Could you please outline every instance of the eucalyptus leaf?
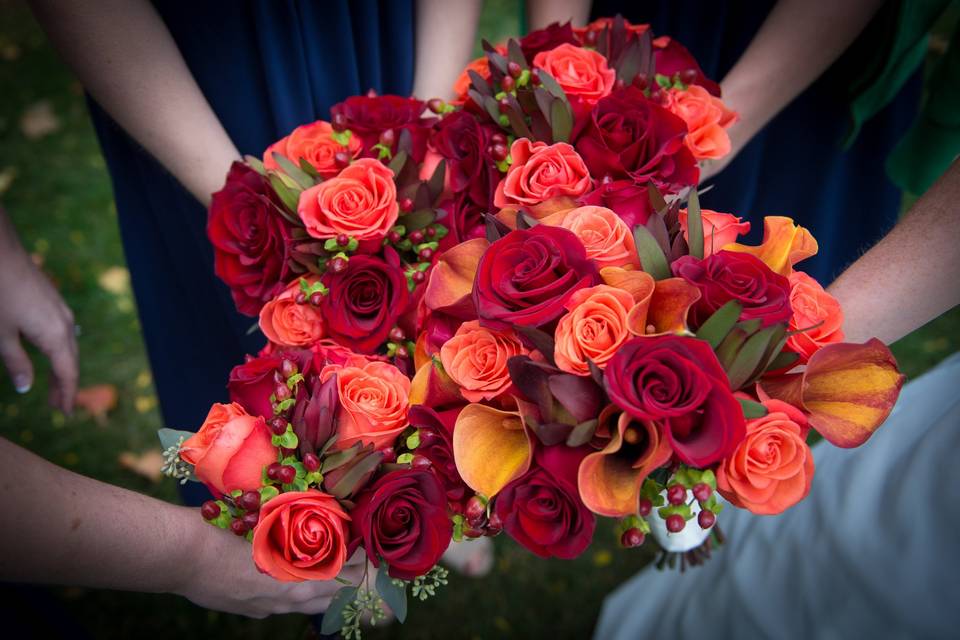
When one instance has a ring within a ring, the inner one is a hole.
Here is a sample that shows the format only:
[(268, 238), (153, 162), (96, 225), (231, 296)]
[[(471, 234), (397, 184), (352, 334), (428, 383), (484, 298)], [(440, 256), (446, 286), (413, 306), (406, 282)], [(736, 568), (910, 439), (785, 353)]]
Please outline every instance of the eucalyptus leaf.
[(184, 441), (195, 435), (193, 432), (181, 430), (176, 430), (169, 428), (160, 428), (157, 433), (162, 449), (166, 450), (177, 445), (182, 437)]
[(671, 275), (666, 257), (658, 241), (644, 225), (638, 225), (634, 230), (634, 238), (637, 251), (643, 269), (657, 280), (668, 279)]
[(344, 587), (337, 591), (323, 616), (320, 633), (327, 635), (339, 634), (340, 631), (345, 624), (344, 611), (356, 598), (358, 587), (350, 586), (352, 587)]
[(394, 613), (398, 621), (402, 624), (405, 620), (407, 615), (407, 602), (406, 585), (398, 586), (388, 574), (388, 567), (386, 563), (381, 563), (376, 579), (375, 584), (378, 593)]

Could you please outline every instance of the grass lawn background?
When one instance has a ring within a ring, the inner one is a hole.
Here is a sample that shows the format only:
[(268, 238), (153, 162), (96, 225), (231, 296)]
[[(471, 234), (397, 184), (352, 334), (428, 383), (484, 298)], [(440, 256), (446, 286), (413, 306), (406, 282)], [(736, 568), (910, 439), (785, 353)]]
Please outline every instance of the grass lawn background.
[[(23, 242), (55, 282), (82, 326), (80, 386), (107, 384), (117, 387), (119, 402), (101, 421), (82, 411), (70, 419), (46, 406), (46, 361), (36, 356), (37, 384), (27, 396), (16, 396), (5, 374), (0, 375), (0, 435), (74, 471), (167, 500), (177, 499), (173, 481), (153, 482), (124, 468), (118, 460), (122, 452), (140, 453), (156, 448), (156, 430), (161, 424), (124, 261), (107, 172), (87, 114), (81, 87), (60, 61), (22, 3), (0, 0), (0, 179), (0, 199), (15, 223)], [(494, 572), (482, 581), (453, 577), (450, 584), (435, 600), (413, 604), (407, 624), (369, 633), (374, 638), (472, 638), (588, 637), (605, 594), (649, 562), (650, 550), (620, 551), (608, 525), (599, 527), (593, 547), (577, 561), (540, 561), (504, 537), (497, 538), (498, 559)], [(203, 610), (178, 597), (66, 588), (51, 589), (81, 626), (94, 637), (156, 637), (183, 634), (187, 637), (281, 638), (300, 637), (310, 626), (305, 616), (289, 615), (258, 621)], [(960, 311), (954, 310), (896, 344), (893, 349), (905, 373), (913, 378), (959, 348)], [(519, 31), (519, 2), (504, 0), (486, 3), (481, 26), (481, 35), (494, 42)]]

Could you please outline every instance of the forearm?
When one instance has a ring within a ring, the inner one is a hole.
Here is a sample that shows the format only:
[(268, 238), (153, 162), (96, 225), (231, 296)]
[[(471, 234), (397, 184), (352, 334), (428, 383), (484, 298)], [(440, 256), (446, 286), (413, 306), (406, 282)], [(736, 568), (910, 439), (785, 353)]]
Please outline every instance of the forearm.
[(724, 102), (740, 114), (740, 120), (729, 131), (734, 150), (741, 148), (776, 115), (820, 76), (853, 42), (882, 4), (884, 0), (780, 0), (770, 13), (744, 53), (722, 81), (721, 85)]
[(470, 60), (480, 11), (483, 3), (479, 0), (468, 0), (452, 3), (448, 0), (418, 0), (416, 10), (416, 56), (413, 94), (424, 100), (436, 97), (447, 99), (451, 98), (454, 82)]
[(168, 504), (137, 493), (96, 481), (60, 468), (0, 438), (0, 475), (6, 499), (4, 523), (0, 530), (0, 580), (59, 584), (153, 592), (178, 591), (189, 569), (195, 565), (193, 554), (208, 527), (194, 510)]
[(960, 303), (960, 254), (955, 246), (960, 234), (960, 160), (956, 160), (946, 173), (912, 208), (902, 221), (884, 238), (843, 273), (828, 289), (840, 302), (844, 311), (844, 329), (847, 341), (860, 342), (875, 336), (888, 343), (895, 341)]
[(30, 0), (34, 12), (63, 58), (70, 65), (92, 97), (138, 142), (155, 157), (200, 201), (207, 205), (212, 192), (220, 188), (231, 163), (239, 154), (190, 73), (169, 31), (148, 0), (99, 0), (95, 2), (74, 2), (70, 0)]
[(570, 20), (575, 27), (585, 26), (589, 17), (591, 4), (590, 0), (528, 0), (527, 5), (527, 14), (529, 30), (541, 29), (554, 22), (564, 23)]

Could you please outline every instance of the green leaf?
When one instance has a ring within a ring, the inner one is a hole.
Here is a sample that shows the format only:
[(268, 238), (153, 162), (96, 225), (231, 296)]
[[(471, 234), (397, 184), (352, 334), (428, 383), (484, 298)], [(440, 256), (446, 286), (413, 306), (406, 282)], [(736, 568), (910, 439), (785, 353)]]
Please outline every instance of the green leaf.
[(566, 94), (554, 78), (548, 73), (541, 69), (538, 74), (540, 78), (541, 84), (545, 90), (553, 96), (562, 100), (567, 101)]
[(162, 449), (166, 450), (172, 447), (177, 446), (181, 438), (185, 441), (194, 435), (196, 435), (193, 432), (180, 430), (176, 430), (169, 428), (160, 428), (157, 433)]
[(402, 215), (397, 219), (406, 228), (408, 232), (423, 229), (433, 223), (436, 218), (436, 212), (432, 209), (422, 209), (406, 214)]
[(289, 449), (293, 449), (297, 447), (298, 443), (298, 439), (295, 433), (288, 427), (288, 430), (283, 434), (279, 436), (275, 435), (272, 436), (272, 442), (274, 446)]
[(261, 505), (266, 503), (266, 502), (279, 495), (279, 491), (276, 487), (271, 485), (261, 487), (259, 491), (261, 499)]
[(261, 175), (266, 176), (266, 170), (262, 162), (259, 158), (247, 154), (244, 158), (244, 162), (253, 169)]
[(400, 623), (405, 621), (407, 614), (407, 604), (406, 585), (398, 586), (388, 574), (388, 568), (386, 563), (381, 563), (376, 579), (375, 584), (377, 591), (384, 601), (393, 611)]
[(652, 233), (644, 225), (638, 225), (634, 230), (634, 238), (637, 251), (643, 269), (657, 280), (662, 280), (670, 277), (671, 275), (666, 256)]
[(569, 104), (564, 100), (553, 101), (551, 108), (550, 119), (552, 130), (553, 142), (569, 142), (570, 135), (572, 131), (573, 123), (572, 113)]
[(707, 319), (696, 333), (697, 337), (708, 342), (715, 351), (737, 322), (743, 310), (742, 305), (735, 300), (731, 300), (718, 309)]
[(339, 250), (340, 246), (336, 238), (329, 238), (324, 241), (323, 246), (324, 250), (330, 252)]
[(647, 187), (648, 191), (648, 198), (651, 204), (651, 205), (658, 214), (662, 214), (667, 208), (667, 204), (662, 194), (656, 186), (651, 183), (649, 183)]
[(688, 202), (687, 212), (688, 240), (689, 254), (694, 257), (702, 260), (704, 256), (704, 239), (702, 217), (697, 191), (695, 188), (691, 190)]
[(318, 172), (314, 166), (309, 163), (306, 159), (301, 157), (299, 161), (299, 165), (300, 169), (310, 176), (315, 183), (320, 181), (320, 176)]
[(342, 146), (347, 147), (352, 136), (352, 131), (348, 129), (340, 132), (335, 131), (331, 133), (331, 138), (336, 142)]
[(408, 154), (401, 149), (392, 159), (388, 165), (388, 166), (395, 175), (399, 175), (408, 158)]
[(313, 178), (285, 156), (277, 152), (273, 152), (274, 159), (283, 171), (301, 187), (305, 190), (315, 185)]
[(790, 367), (798, 361), (800, 357), (798, 353), (787, 351), (783, 351), (773, 358), (767, 367), (767, 370), (772, 371), (776, 371)]
[(269, 181), (277, 195), (288, 211), (296, 212), (298, 207), (299, 193), (295, 193), (288, 187), (285, 184), (277, 174), (270, 174)]
[(398, 464), (408, 464), (412, 461), (413, 457), (413, 453), (405, 453), (398, 456), (397, 461)]
[[(701, 474), (700, 481), (705, 483), (709, 485), (712, 489), (716, 490), (716, 477), (714, 471), (711, 469), (705, 469)], [(715, 500), (715, 496), (711, 496)]]
[(592, 439), (596, 431), (598, 424), (598, 419), (592, 419), (577, 424), (567, 437), (566, 445), (570, 447), (578, 447), (587, 443)]
[(335, 594), (323, 616), (321, 627), (321, 633), (327, 635), (339, 634), (340, 630), (345, 624), (344, 612), (345, 608), (355, 600), (358, 592), (358, 587), (343, 587)]
[(748, 419), (753, 419), (765, 416), (768, 412), (767, 408), (761, 404), (748, 399), (738, 398), (740, 404), (745, 418)]
[(415, 430), (414, 433), (407, 437), (405, 444), (408, 449), (412, 450), (417, 448), (420, 443), (420, 439), (419, 430)]
[(735, 390), (739, 389), (750, 380), (754, 373), (760, 365), (772, 339), (775, 339), (776, 332), (782, 328), (778, 324), (758, 331), (748, 338), (744, 344), (738, 351), (736, 356), (727, 371), (730, 382), (731, 389)]

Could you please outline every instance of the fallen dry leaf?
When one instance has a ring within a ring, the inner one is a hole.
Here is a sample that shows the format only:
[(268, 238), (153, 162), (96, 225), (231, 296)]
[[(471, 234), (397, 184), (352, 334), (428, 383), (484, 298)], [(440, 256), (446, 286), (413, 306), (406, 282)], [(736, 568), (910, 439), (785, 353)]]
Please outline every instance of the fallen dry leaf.
[(151, 449), (140, 454), (128, 451), (121, 453), (118, 459), (120, 466), (141, 476), (155, 483), (160, 481), (163, 476), (161, 469), (164, 463), (162, 452), (158, 449)]
[(57, 131), (60, 127), (60, 121), (54, 112), (51, 103), (47, 100), (41, 100), (29, 106), (22, 115), (20, 121), (20, 128), (24, 136), (29, 139), (34, 140)]
[(98, 280), (99, 285), (105, 290), (115, 295), (122, 295), (130, 291), (130, 276), (129, 272), (126, 268), (119, 266), (113, 266), (106, 269), (99, 275)]
[(98, 425), (102, 426), (106, 424), (108, 412), (116, 407), (118, 400), (117, 388), (111, 384), (99, 384), (77, 390), (75, 402), (77, 406), (89, 412)]
[(17, 172), (15, 168), (9, 166), (0, 170), (0, 195), (6, 192), (12, 184), (16, 176)]

